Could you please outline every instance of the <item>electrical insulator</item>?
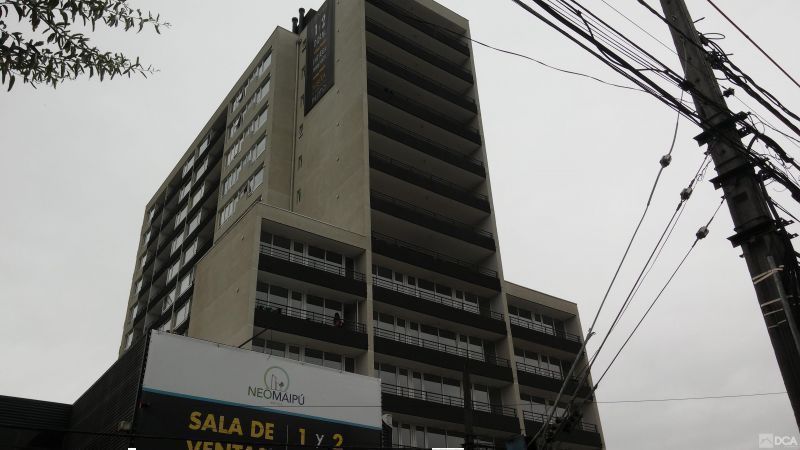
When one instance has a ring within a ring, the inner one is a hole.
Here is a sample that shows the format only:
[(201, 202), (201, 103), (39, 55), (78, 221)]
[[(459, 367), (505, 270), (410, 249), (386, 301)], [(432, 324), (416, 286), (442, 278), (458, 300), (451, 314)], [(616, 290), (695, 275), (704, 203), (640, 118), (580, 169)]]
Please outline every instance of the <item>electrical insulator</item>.
[(705, 226), (702, 226), (696, 233), (697, 240), (698, 239), (702, 239), (706, 237), (709, 233), (709, 229)]
[(685, 188), (680, 192), (680, 196), (681, 200), (685, 201), (689, 199), (693, 191), (692, 188), (688, 187), (686, 188)]
[(663, 169), (670, 165), (672, 159), (671, 155), (667, 154), (663, 156), (662, 157), (659, 162)]

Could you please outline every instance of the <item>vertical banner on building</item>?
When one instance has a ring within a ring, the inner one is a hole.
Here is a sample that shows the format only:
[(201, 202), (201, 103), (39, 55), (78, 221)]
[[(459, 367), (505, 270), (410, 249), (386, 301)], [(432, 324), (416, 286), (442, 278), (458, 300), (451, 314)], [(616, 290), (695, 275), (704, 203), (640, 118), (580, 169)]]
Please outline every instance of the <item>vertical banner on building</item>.
[(381, 436), (380, 384), (378, 379), (339, 371), (293, 360), (166, 333), (154, 332), (151, 337), (142, 385), (142, 395), (135, 422), (137, 448), (162, 450), (203, 450), (207, 449), (252, 450), (311, 448), (379, 447)]
[(334, 84), (334, 38), (335, 26), (334, 13), (335, 5), (333, 0), (328, 0), (320, 8), (306, 26), (307, 36), (305, 83), (305, 115), (310, 111)]

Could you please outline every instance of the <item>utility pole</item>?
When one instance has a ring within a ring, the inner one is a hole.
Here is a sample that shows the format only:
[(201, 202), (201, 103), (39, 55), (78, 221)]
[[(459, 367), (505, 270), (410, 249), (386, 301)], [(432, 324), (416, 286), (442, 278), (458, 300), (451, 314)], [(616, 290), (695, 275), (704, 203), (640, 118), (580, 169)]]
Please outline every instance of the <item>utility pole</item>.
[[(708, 143), (708, 150), (717, 171), (717, 177), (711, 180), (717, 189), (722, 188), (733, 221), (735, 234), (729, 238), (732, 244), (740, 247), (753, 280), (757, 297), (797, 422), (800, 427), (800, 350), (792, 332), (796, 327), (798, 307), (796, 294), (800, 292), (796, 279), (788, 268), (795, 267), (795, 254), (788, 236), (772, 213), (763, 189), (763, 181), (745, 156), (748, 150), (742, 144), (736, 126), (737, 120), (727, 107), (713, 71), (687, 8), (683, 0), (660, 0), (685, 74), (686, 90), (691, 93), (697, 111), (704, 122), (702, 134), (696, 138), (701, 145)], [(777, 283), (759, 282), (771, 276), (776, 278)], [(771, 260), (782, 266), (777, 269)], [(790, 293), (788, 300), (783, 291)]]

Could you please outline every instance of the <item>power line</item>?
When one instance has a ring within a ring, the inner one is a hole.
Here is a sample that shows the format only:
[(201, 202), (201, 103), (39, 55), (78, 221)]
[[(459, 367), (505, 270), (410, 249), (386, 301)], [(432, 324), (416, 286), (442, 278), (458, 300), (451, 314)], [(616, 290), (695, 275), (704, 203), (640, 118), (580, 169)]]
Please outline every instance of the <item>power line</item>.
[(685, 401), (696, 400), (724, 399), (735, 398), (759, 397), (763, 396), (786, 395), (787, 391), (781, 391), (779, 392), (769, 392), (761, 393), (739, 394), (723, 395), (711, 396), (689, 397), (668, 398), (652, 399), (617, 400), (611, 401), (597, 401), (594, 403), (603, 404), (627, 404), (636, 403), (659, 402)]
[(733, 26), (771, 62), (798, 87), (800, 87), (800, 83), (796, 80), (781, 66), (764, 50), (743, 30), (727, 15), (711, 0), (707, 0), (709, 4), (710, 4)]

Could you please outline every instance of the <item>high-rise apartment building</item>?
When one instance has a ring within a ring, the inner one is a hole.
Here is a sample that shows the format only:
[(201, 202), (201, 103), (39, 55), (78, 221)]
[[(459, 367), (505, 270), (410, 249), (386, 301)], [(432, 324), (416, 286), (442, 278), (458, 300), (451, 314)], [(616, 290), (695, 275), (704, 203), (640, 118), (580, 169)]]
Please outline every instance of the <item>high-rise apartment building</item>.
[[(582, 344), (577, 305), (503, 280), (482, 129), (468, 21), (430, 0), (328, 0), (318, 11), (310, 10), (292, 31), (277, 28), (147, 205), (120, 353), (153, 328), (236, 346), (244, 343), (253, 350), (381, 378), (384, 412), (392, 415), (396, 444), (421, 447), (456, 447), (464, 438), (464, 381), (470, 380), (474, 430), (481, 442), (501, 445), (510, 435), (537, 432)], [(603, 444), (596, 405), (589, 404), (575, 430), (559, 436), (564, 449), (602, 448)]]

